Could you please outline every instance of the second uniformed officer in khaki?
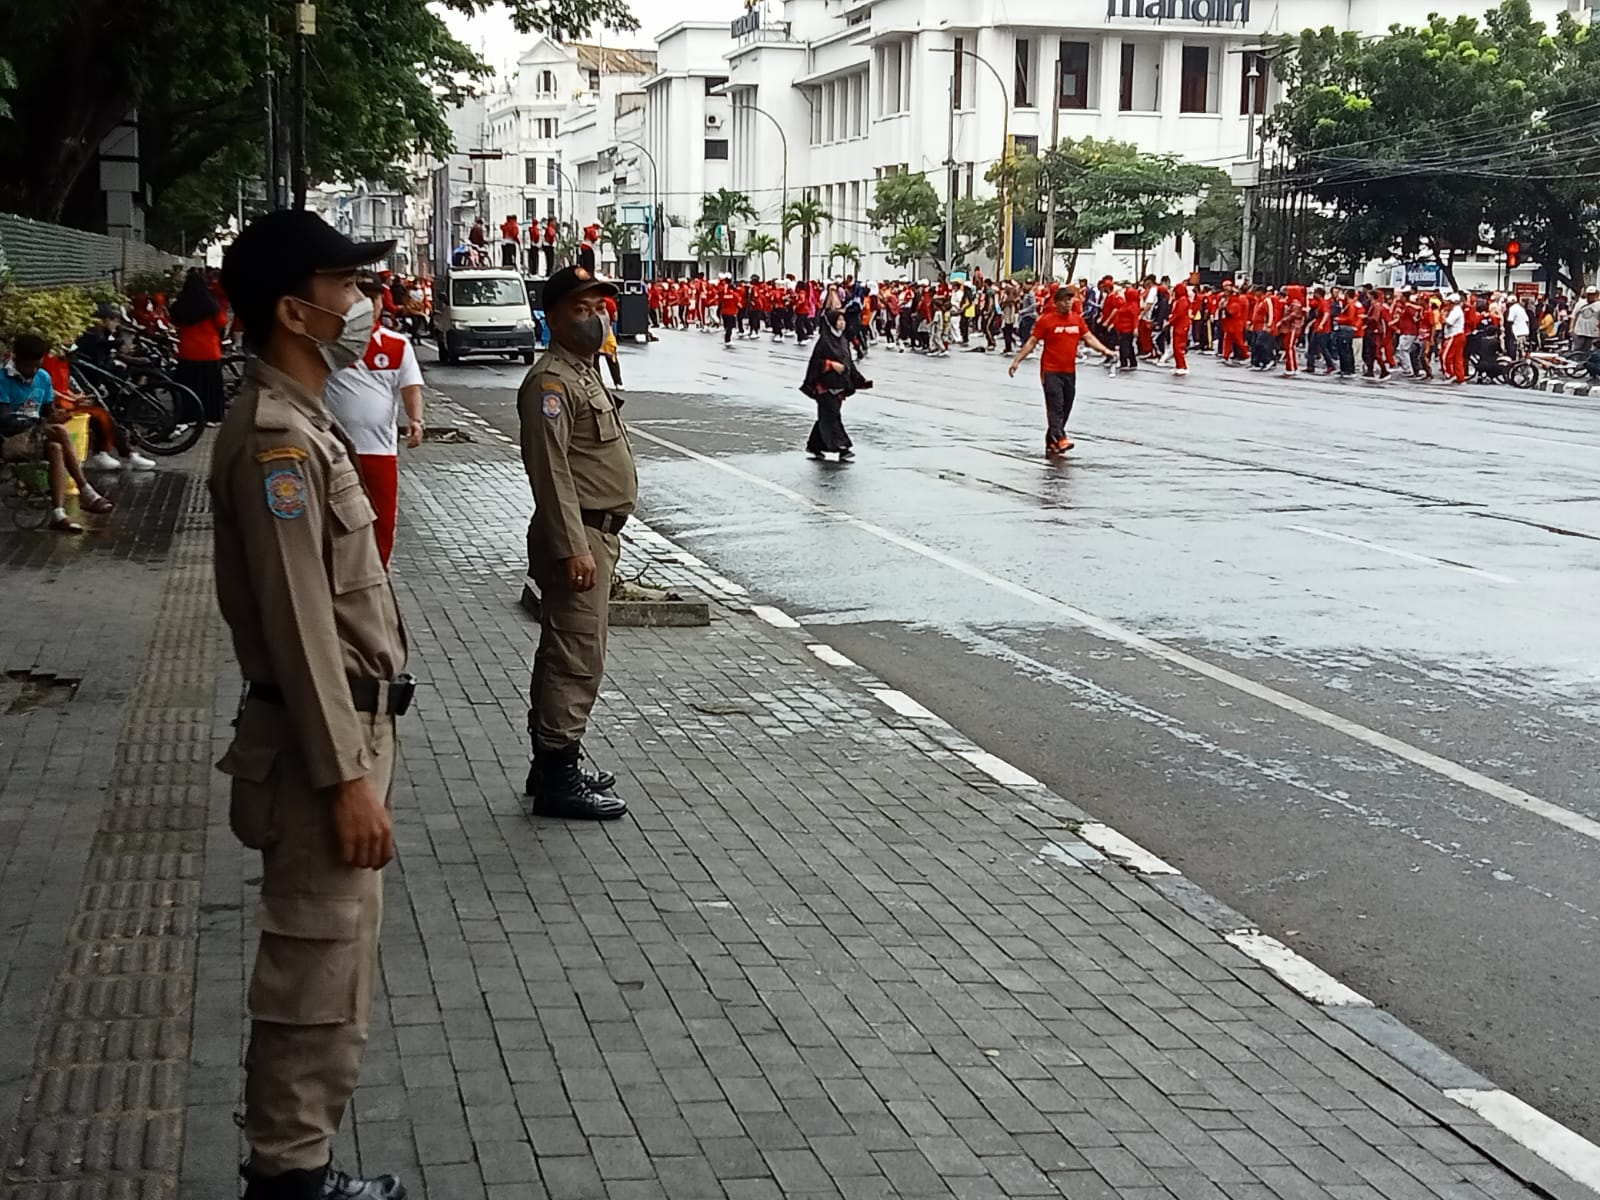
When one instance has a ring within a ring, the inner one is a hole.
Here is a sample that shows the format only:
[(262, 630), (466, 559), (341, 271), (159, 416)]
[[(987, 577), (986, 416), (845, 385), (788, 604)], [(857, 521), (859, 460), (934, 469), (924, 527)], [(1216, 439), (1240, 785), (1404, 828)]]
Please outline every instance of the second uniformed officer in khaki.
[(394, 243), (356, 245), (308, 211), (282, 211), (263, 216), (240, 234), (224, 257), (223, 282), (252, 354), (244, 384), (217, 437), (211, 471), (218, 598), (247, 687), (233, 743), (218, 766), (233, 778), (231, 824), (241, 842), (262, 852), (258, 950), (247, 995), (251, 1024), (245, 1084), (246, 1200), (401, 1200), (406, 1190), (392, 1175), (356, 1178), (331, 1166), (331, 1145), (360, 1074), (376, 975), (383, 866), (394, 856), (389, 805), (396, 753), (395, 719), (410, 702), (405, 636), (374, 532), (375, 514), (361, 481), (352, 446), (320, 400), (329, 373), (357, 361), (371, 336), (371, 302), (358, 288), (357, 269), (387, 255)]
[(617, 290), (582, 265), (557, 271), (545, 284), (542, 301), (552, 334), (551, 350), (529, 371), (518, 397), (522, 454), (536, 504), (528, 535), (530, 567), (541, 593), (541, 633), (534, 663), (529, 720), (534, 759), (526, 787), (536, 815), (578, 819), (612, 820), (626, 813), (626, 802), (610, 794), (616, 780), (608, 773), (586, 774), (581, 769), (582, 743), (604, 670), (610, 589), (620, 552), (619, 536), (637, 499), (637, 476), (631, 446), (616, 404), (595, 370), (594, 360), (607, 335), (605, 299)]

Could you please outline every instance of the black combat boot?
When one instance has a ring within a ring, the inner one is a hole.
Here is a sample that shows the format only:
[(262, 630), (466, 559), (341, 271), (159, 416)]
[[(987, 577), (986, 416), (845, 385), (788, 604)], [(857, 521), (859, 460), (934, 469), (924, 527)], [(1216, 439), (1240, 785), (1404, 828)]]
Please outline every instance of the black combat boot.
[[(615, 786), (617, 777), (612, 773), (601, 769), (591, 773), (580, 769), (580, 773), (589, 790), (596, 793), (610, 792)], [(536, 759), (532, 764), (525, 782), (524, 796), (530, 798), (536, 797), (539, 792), (540, 768)], [(586, 759), (587, 755), (580, 749), (580, 759)]]
[(619, 798), (594, 791), (588, 785), (579, 767), (580, 747), (574, 744), (559, 751), (536, 751), (532, 779), (533, 813), (537, 816), (582, 820), (611, 820), (619, 818), (627, 812), (627, 804)]

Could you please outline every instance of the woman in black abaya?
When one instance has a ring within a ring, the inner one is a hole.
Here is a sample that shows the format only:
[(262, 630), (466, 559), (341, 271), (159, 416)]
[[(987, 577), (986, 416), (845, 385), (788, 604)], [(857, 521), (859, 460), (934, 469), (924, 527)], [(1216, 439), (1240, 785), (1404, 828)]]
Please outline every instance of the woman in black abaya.
[(805, 378), (800, 390), (816, 402), (818, 413), (805, 449), (812, 458), (821, 459), (825, 453), (837, 453), (841, 462), (853, 459), (852, 442), (842, 423), (842, 402), (856, 391), (872, 388), (872, 383), (855, 368), (850, 348), (845, 339), (846, 318), (842, 310), (827, 314), (810, 358)]

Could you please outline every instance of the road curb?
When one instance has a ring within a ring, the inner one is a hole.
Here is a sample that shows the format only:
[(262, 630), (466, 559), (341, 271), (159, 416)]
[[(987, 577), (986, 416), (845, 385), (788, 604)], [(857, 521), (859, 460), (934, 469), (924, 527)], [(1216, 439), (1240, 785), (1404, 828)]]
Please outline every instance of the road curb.
[[(1346, 986), (1131, 839), (1095, 819), (1017, 767), (977, 746), (942, 718), (824, 642), (814, 640), (801, 621), (777, 607), (732, 599), (725, 601), (779, 631), (803, 638), (813, 658), (844, 673), (883, 705), (885, 724), (910, 726), (984, 774), (1019, 800), (1019, 816), (1048, 838), (1057, 858), (1089, 866), (1112, 864), (1134, 876), (1273, 975), (1298, 996), (1332, 1018), (1338, 1028), (1402, 1069), (1393, 1076), (1378, 1076), (1379, 1080), (1434, 1116), (1455, 1135), (1528, 1186), (1553, 1200), (1596, 1200), (1600, 1195), (1600, 1147), (1505, 1091), (1388, 1012)], [(648, 537), (664, 546), (675, 545), (652, 529)], [(1435, 1090), (1430, 1094), (1415, 1087), (1414, 1079)], [(1078, 846), (1061, 846), (1062, 837), (1071, 838)]]
[(1557, 394), (1584, 397), (1588, 396), (1594, 388), (1594, 382), (1574, 382), (1562, 380), (1541, 379), (1537, 386), (1538, 390)]

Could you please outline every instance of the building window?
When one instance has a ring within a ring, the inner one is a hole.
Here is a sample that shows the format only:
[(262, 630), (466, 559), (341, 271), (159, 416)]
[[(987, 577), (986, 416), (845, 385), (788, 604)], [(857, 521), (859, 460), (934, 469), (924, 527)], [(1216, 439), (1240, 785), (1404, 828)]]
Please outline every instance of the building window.
[(588, 86), (591, 91), (598, 91), (600, 87), (600, 73), (598, 69), (592, 69), (587, 72), (587, 80)]
[(552, 140), (558, 136), (559, 128), (558, 120), (554, 118), (539, 118), (537, 122), (537, 137), (544, 140)]
[(538, 200), (535, 198), (529, 198), (525, 200), (524, 217), (525, 221), (530, 224), (534, 223), (538, 218)]
[(1142, 42), (1124, 41), (1121, 48), (1119, 110), (1126, 112), (1159, 112), (1159, 44)]
[(727, 160), (729, 156), (729, 140), (725, 138), (707, 138), (704, 142), (704, 156), (706, 160)]
[(535, 157), (531, 157), (524, 160), (525, 164), (525, 183), (528, 185), (537, 185), (538, 181), (538, 159)]
[(558, 160), (554, 158), (547, 159), (546, 180), (546, 186), (555, 187), (558, 183), (559, 169)]
[[(1269, 75), (1270, 60), (1261, 54), (1244, 54), (1241, 59), (1240, 115), (1248, 115), (1251, 111), (1252, 89), (1254, 93), (1254, 113), (1259, 116), (1267, 112), (1267, 90)], [(1250, 76), (1252, 67), (1258, 72), (1253, 82)]]
[(1090, 88), (1090, 43), (1074, 41), (1061, 41), (1059, 46), (1060, 64), (1060, 108), (1084, 110), (1089, 107), (1088, 100)]
[(863, 137), (866, 131), (865, 106), (865, 75), (857, 74), (850, 77), (851, 131), (852, 137)]
[(955, 37), (954, 42), (954, 51), (952, 107), (957, 110), (963, 109), (963, 68), (965, 41), (964, 37)]
[(1015, 156), (1020, 158), (1037, 157), (1038, 147), (1039, 140), (1037, 136), (1027, 135), (1013, 135), (1012, 140), (1012, 149)]
[(1136, 243), (1137, 234), (1130, 232), (1121, 232), (1113, 234), (1113, 249), (1118, 250), (1135, 250), (1139, 248)]
[(556, 201), (554, 197), (546, 198), (545, 205), (545, 213), (546, 219), (556, 219)]
[(1180, 113), (1207, 113), (1213, 111), (1210, 83), (1210, 49), (1206, 46), (1184, 45), (1182, 49), (1180, 92)]
[(811, 125), (810, 145), (818, 145), (822, 143), (823, 119), (821, 93), (821, 89), (814, 89), (809, 98)]
[(909, 106), (909, 73), (906, 68), (906, 43), (896, 41), (879, 47), (876, 51), (879, 84), (878, 111), (886, 116), (905, 112)]
[(551, 70), (542, 70), (539, 74), (537, 88), (539, 94), (548, 97), (554, 96), (556, 92), (556, 76)]
[(1020, 108), (1035, 107), (1035, 75), (1033, 63), (1033, 40), (1029, 38), (1016, 38), (1015, 45), (1014, 90), (1013, 101), (1014, 106)]
[(974, 189), (974, 176), (975, 170), (974, 166), (969, 164), (966, 168), (965, 181), (965, 197), (969, 199), (973, 199)]
[(729, 81), (728, 77), (714, 77), (705, 77), (704, 82), (704, 91), (706, 95), (712, 95), (719, 89), (727, 85)]

